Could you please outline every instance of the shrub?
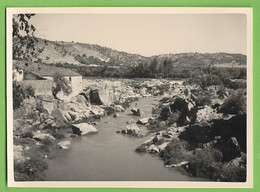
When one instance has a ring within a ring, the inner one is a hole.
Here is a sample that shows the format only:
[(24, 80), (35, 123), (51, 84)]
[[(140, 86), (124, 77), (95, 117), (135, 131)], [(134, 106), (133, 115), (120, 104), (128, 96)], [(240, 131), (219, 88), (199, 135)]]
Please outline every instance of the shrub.
[(232, 166), (228, 165), (230, 166), (223, 166), (222, 170), (220, 171), (222, 171), (221, 178), (222, 181), (233, 182), (245, 182), (246, 180), (246, 167), (242, 166)]
[(189, 160), (190, 164), (189, 168), (189, 172), (193, 175), (199, 177), (208, 178), (214, 180), (216, 180), (220, 178), (222, 165), (221, 158), (222, 158), (222, 154), (218, 149), (212, 148), (204, 148), (206, 149), (202, 149), (196, 152), (196, 154), (192, 156)]
[(31, 86), (29, 86), (25, 88), (25, 92), (26, 96), (30, 96), (34, 97), (35, 95), (35, 89)]
[(24, 181), (43, 180), (43, 171), (49, 167), (45, 161), (35, 157), (36, 158), (31, 158), (30, 160), (22, 162), (16, 162), (14, 166), (15, 176), (15, 180), (18, 181)]
[(52, 89), (52, 93), (54, 97), (54, 98), (58, 98), (57, 97), (58, 92), (62, 91), (67, 95), (68, 95), (72, 92), (72, 88), (70, 87), (68, 82), (61, 74), (57, 73), (55, 73), (53, 77), (54, 85)]
[(241, 90), (237, 90), (232, 96), (225, 100), (220, 110), (220, 112), (224, 113), (225, 114), (242, 114), (246, 113), (246, 100), (245, 91), (240, 89)]
[(17, 81), (13, 81), (13, 109), (16, 109), (20, 107), (20, 105), (21, 107), (24, 99), (25, 99), (25, 95), (24, 91), (22, 87)]
[(181, 140), (173, 139), (170, 144), (168, 144), (164, 151), (163, 150), (162, 156), (165, 162), (165, 164), (168, 164), (179, 163), (182, 161), (187, 161), (189, 158), (190, 153), (189, 153), (187, 149), (188, 147), (186, 142)]

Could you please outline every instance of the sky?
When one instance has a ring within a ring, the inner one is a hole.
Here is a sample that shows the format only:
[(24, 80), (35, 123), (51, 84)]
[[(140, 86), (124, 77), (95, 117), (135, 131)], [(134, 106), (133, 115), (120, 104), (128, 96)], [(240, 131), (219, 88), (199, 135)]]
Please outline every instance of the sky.
[(50, 40), (56, 41), (80, 42), (84, 43), (97, 44), (121, 51), (149, 56), (161, 54), (190, 52), (211, 53), (218, 52), (239, 53), (246, 54), (247, 31), (246, 30), (246, 15), (242, 14), (37, 14), (29, 20), (36, 28), (36, 36)]

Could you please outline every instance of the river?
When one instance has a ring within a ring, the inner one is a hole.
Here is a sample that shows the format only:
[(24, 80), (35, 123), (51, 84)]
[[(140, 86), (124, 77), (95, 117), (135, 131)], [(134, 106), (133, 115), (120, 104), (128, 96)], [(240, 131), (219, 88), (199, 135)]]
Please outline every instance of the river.
[[(70, 138), (71, 130), (66, 130), (65, 139), (71, 141), (71, 147), (67, 150), (58, 149), (55, 155), (56, 158), (48, 162), (48, 168), (45, 173), (46, 177), (45, 178), (46, 181), (196, 181), (201, 180), (200, 178), (190, 177), (182, 174), (173, 168), (166, 168), (159, 157), (149, 154), (140, 154), (135, 152), (136, 147), (138, 146), (148, 138), (137, 138), (116, 133), (117, 130), (125, 129), (128, 120), (132, 118), (136, 120), (140, 117), (131, 116), (130, 107), (117, 118), (107, 117), (101, 119), (96, 126), (98, 133), (74, 138)], [(150, 117), (152, 106), (157, 103), (159, 98), (147, 97), (133, 103), (132, 106), (136, 105), (143, 110), (146, 115)], [(147, 131), (146, 127), (138, 125), (143, 133)]]

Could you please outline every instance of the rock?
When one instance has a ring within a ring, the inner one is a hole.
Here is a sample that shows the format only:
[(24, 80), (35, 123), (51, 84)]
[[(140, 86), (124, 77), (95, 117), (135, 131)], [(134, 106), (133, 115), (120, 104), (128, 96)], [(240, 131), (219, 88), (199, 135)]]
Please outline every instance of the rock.
[(213, 120), (214, 119), (221, 119), (223, 115), (216, 112), (218, 111), (206, 105), (203, 109), (198, 110), (196, 116), (197, 116), (196, 121), (196, 122), (209, 121)]
[(138, 116), (144, 116), (145, 115), (143, 111), (140, 109), (136, 108), (132, 108), (131, 111), (133, 114), (133, 115)]
[(79, 116), (77, 112), (69, 111), (68, 112), (69, 116), (70, 115), (72, 121), (76, 121), (79, 120)]
[(118, 112), (124, 112), (125, 110), (125, 108), (120, 105), (115, 105), (115, 110)]
[(147, 150), (149, 153), (155, 154), (160, 152), (158, 147), (157, 146), (153, 144), (152, 146), (151, 144), (150, 148), (149, 146)]
[(26, 151), (30, 150), (30, 147), (28, 145), (23, 149)]
[(99, 123), (95, 122), (92, 122), (93, 125), (97, 125)]
[(23, 155), (23, 147), (20, 145), (13, 145), (13, 155), (14, 161), (18, 162), (22, 162), (25, 161), (25, 157)]
[(127, 121), (127, 124), (131, 124), (136, 123), (136, 120), (132, 119), (131, 119)]
[(68, 149), (71, 143), (70, 141), (62, 141), (57, 144), (61, 149)]
[(148, 147), (147, 145), (143, 144), (141, 145), (135, 149), (136, 152), (143, 153), (147, 151)]
[(166, 126), (166, 122), (165, 121), (161, 121), (159, 124), (160, 129), (161, 128), (165, 128)]
[(101, 105), (103, 104), (100, 98), (99, 93), (97, 89), (96, 90), (92, 90), (91, 88), (89, 95), (90, 93), (89, 97), (90, 95), (90, 102), (94, 104)]
[(162, 143), (162, 144), (158, 146), (158, 148), (160, 151), (164, 151), (167, 146), (170, 142), (166, 142)]
[(139, 134), (140, 130), (139, 127), (134, 124), (129, 124), (131, 125), (127, 125), (125, 132), (128, 134), (132, 134), (136, 135)]
[(155, 119), (151, 117), (148, 117), (140, 119), (135, 123), (145, 125), (146, 124), (150, 121), (148, 120), (152, 120)]
[(142, 88), (141, 87), (139, 91), (141, 96), (143, 96), (147, 94), (147, 88), (143, 87)]
[(190, 163), (187, 161), (183, 161), (177, 164), (166, 165), (167, 168), (176, 167), (180, 167), (188, 165)]
[(79, 124), (72, 124), (72, 126), (73, 134), (82, 135), (84, 135), (92, 133), (97, 133), (98, 131), (93, 125), (86, 123), (81, 123)]
[(37, 140), (35, 141), (40, 141), (45, 139), (54, 140), (56, 139), (50, 134), (48, 133), (42, 133), (39, 131), (36, 132), (34, 132), (33, 135), (33, 139)]
[(227, 165), (227, 167), (231, 166), (240, 167), (244, 167), (245, 166), (245, 162), (242, 157), (236, 157), (236, 158), (231, 160)]
[(226, 146), (223, 146), (223, 158), (227, 161), (229, 161), (237, 157), (240, 157), (241, 155), (241, 151), (240, 146), (236, 138), (235, 137), (231, 137), (227, 142)]
[(117, 113), (112, 116), (115, 118), (119, 117), (119, 113), (118, 115)]

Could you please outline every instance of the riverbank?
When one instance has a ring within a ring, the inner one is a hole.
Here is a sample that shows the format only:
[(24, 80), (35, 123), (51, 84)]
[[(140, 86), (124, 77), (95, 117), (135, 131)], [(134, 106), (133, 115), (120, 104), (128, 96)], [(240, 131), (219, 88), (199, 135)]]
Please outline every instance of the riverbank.
[[(201, 177), (216, 181), (244, 181), (246, 177), (246, 133), (245, 115), (243, 103), (239, 102), (244, 96), (243, 90), (223, 90), (219, 87), (213, 86), (203, 90), (198, 86), (184, 85), (182, 81), (158, 80), (132, 80), (126, 79), (122, 80), (110, 79), (85, 79), (83, 82), (84, 90), (81, 94), (67, 101), (57, 100), (49, 96), (40, 96), (33, 98), (29, 98), (24, 102), (24, 106), (15, 112), (14, 126), (14, 150), (15, 180), (19, 181), (26, 180), (121, 180), (202, 180)], [(230, 110), (230, 106), (241, 106), (235, 110), (240, 114), (235, 114)], [(193, 177), (185, 176), (175, 170), (183, 172)], [(140, 156), (140, 152), (153, 154)], [(107, 159), (106, 164), (103, 159)], [(159, 159), (161, 158), (165, 165)]]
[[(133, 80), (119, 81), (93, 80), (85, 80), (82, 85), (87, 88), (81, 94), (66, 101), (54, 99), (51, 95), (42, 95), (33, 97), (29, 97), (23, 102), (23, 106), (14, 111), (14, 162), (15, 180), (19, 181), (28, 180), (44, 180), (43, 172), (48, 166), (47, 160), (55, 159), (57, 150), (59, 148), (67, 149), (72, 145), (65, 139), (64, 130), (71, 129), (72, 124), (77, 124), (85, 122), (96, 127), (96, 121), (103, 117), (117, 115), (128, 107), (133, 102), (143, 97), (147, 97), (153, 95), (164, 94), (164, 89), (156, 89), (165, 83), (168, 87), (175, 85), (165, 81), (162, 82), (157, 80), (151, 81), (137, 81)], [(70, 136), (75, 137), (76, 135), (71, 132)]]

